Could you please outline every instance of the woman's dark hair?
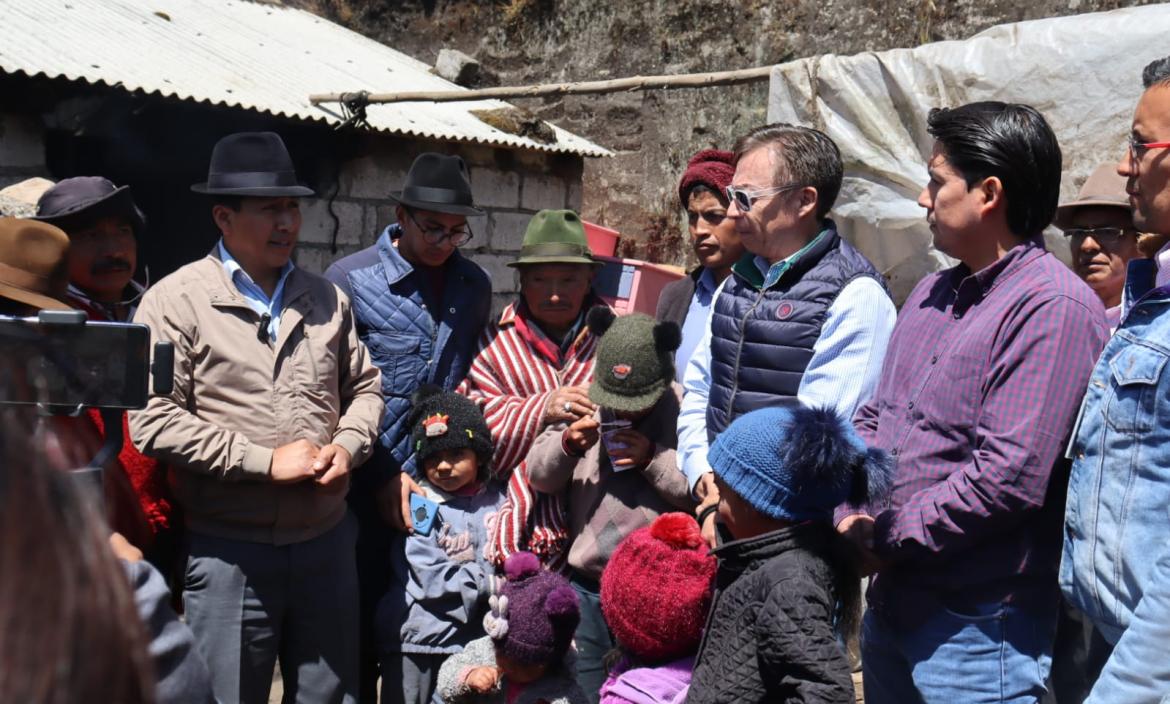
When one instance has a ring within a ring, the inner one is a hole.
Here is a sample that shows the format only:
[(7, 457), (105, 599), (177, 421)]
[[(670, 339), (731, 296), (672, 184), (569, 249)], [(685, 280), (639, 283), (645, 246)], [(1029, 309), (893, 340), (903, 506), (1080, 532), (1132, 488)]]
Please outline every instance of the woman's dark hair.
[(0, 701), (58, 704), (95, 700), (133, 704), (154, 702), (154, 680), (144, 632), (127, 577), (107, 545), (109, 531), (100, 517), (95, 492), (79, 483), (75, 475), (51, 466), (51, 460), (32, 443), (33, 423), (27, 412), (0, 407), (0, 689)]
[(685, 192), (684, 207), (689, 203), (691, 197), (697, 194), (708, 193), (714, 196), (725, 209), (729, 206), (729, 202), (725, 193), (721, 193), (707, 184), (700, 182), (694, 184)]
[(1054, 134), (1044, 117), (1031, 106), (989, 101), (972, 103), (951, 109), (932, 109), (928, 116), (928, 131), (938, 142), (948, 161), (964, 178), (970, 188), (987, 177), (996, 177), (1003, 184), (1008, 228), (1019, 238), (1026, 239), (1039, 235), (1052, 221), (1058, 204), (1062, 164), (1061, 150)]
[(834, 617), (835, 630), (844, 643), (857, 636), (861, 615), (861, 576), (858, 568), (861, 558), (856, 547), (834, 529), (832, 533), (829, 537), (829, 550), (826, 558), (833, 572), (833, 586), (837, 601), (837, 607)]

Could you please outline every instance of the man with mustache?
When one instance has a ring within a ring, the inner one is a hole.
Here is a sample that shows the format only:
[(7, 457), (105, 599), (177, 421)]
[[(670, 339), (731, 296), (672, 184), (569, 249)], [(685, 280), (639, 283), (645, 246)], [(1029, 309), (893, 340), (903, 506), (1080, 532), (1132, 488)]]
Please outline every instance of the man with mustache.
[(38, 202), (35, 219), (58, 226), (70, 236), (69, 263), (70, 284), (69, 291), (70, 302), (90, 314), (91, 319), (125, 322), (131, 319), (135, 305), (144, 291), (144, 287), (133, 279), (137, 266), (137, 245), (145, 230), (145, 217), (134, 202), (128, 186), (117, 187), (107, 179), (97, 176), (83, 176), (64, 179), (44, 192)]
[(356, 525), (344, 502), (351, 470), (370, 456), (383, 411), (379, 374), (358, 337), (348, 298), (329, 281), (295, 266), (290, 260), (301, 229), (300, 199), (314, 192), (297, 182), (293, 162), (281, 138), (271, 131), (226, 135), (213, 148), (207, 181), (191, 188), (210, 197), (209, 211), (222, 237), (206, 257), (183, 267), (153, 286), (143, 297), (136, 320), (149, 326), (153, 338), (174, 344), (174, 391), (151, 397), (145, 409), (129, 413), (132, 436), (143, 452), (169, 463), (188, 532), (189, 555), (184, 576), (185, 614), (211, 670), (215, 695), (220, 702), (267, 702), (275, 664), (279, 658), (287, 700), (352, 704), (357, 698), (358, 593), (355, 560)]
[(867, 259), (840, 236), (829, 214), (842, 184), (843, 166), (837, 145), (822, 131), (777, 123), (761, 127), (740, 138), (734, 148), (734, 174), (726, 191), (729, 203), (726, 213), (748, 254), (736, 263), (716, 294), (706, 331), (693, 352), (683, 376), (685, 393), (678, 425), (680, 465), (699, 500), (706, 539), (714, 541), (714, 512), (705, 510), (720, 501), (706, 453), (712, 440), (736, 418), (758, 408), (799, 403), (833, 408), (842, 418), (850, 418), (858, 404), (867, 399), (875, 387), (897, 312), (878, 272)]
[[(1077, 429), (1067, 451), (1073, 461), (1068, 490), (1060, 584), (1065, 597), (1099, 632), (1112, 650), (1086, 701), (1090, 704), (1160, 702), (1170, 695), (1170, 663), (1164, 651), (1170, 639), (1170, 542), (1166, 539), (1170, 513), (1170, 371), (1170, 288), (1167, 273), (1155, 259), (1138, 259), (1130, 262), (1120, 324), (1099, 358), (1087, 388)], [(1125, 180), (1135, 228), (1162, 238), (1170, 235), (1170, 61), (1170, 57), (1151, 62), (1142, 73), (1144, 91), (1134, 112), (1128, 148), (1116, 168)]]
[[(83, 176), (64, 179), (40, 194), (34, 219), (57, 226), (69, 236), (68, 264), (69, 284), (66, 301), (72, 306), (85, 312), (90, 320), (124, 322), (130, 321), (145, 288), (133, 278), (136, 270), (138, 241), (145, 235), (146, 221), (127, 186), (117, 186), (101, 176)], [(150, 528), (149, 535), (132, 536), (136, 545), (164, 575), (171, 575), (180, 549), (181, 538), (173, 495), (167, 483), (165, 467), (137, 450), (130, 438), (128, 424), (123, 413), (123, 443), (119, 459), (133, 487)], [(94, 408), (87, 412), (101, 432), (105, 433), (100, 413)]]
[(1122, 295), (1129, 261), (1140, 256), (1137, 232), (1134, 227), (1125, 186), (1125, 179), (1118, 175), (1114, 164), (1103, 164), (1093, 171), (1080, 190), (1078, 198), (1059, 207), (1054, 222), (1069, 240), (1074, 272), (1097, 293), (1105, 306), (1108, 323), (1114, 329), (1120, 320)]
[(1061, 455), (1074, 422), (1081, 391), (1108, 333), (1102, 304), (1092, 291), (1044, 247), (1042, 234), (1057, 209), (1062, 156), (1055, 136), (1041, 113), (1026, 105), (984, 102), (930, 111), (926, 128), (935, 141), (928, 162), (928, 181), (919, 196), (936, 248), (960, 262), (919, 282), (901, 309), (875, 394), (857, 410), (853, 423), (865, 444), (887, 451), (897, 461), (889, 505), (837, 509), (837, 528), (852, 540), (877, 573), (870, 584), (861, 635), (865, 696), (867, 704), (978, 702), (1032, 703), (1044, 695), (1057, 617), (1056, 573), (1064, 464)]

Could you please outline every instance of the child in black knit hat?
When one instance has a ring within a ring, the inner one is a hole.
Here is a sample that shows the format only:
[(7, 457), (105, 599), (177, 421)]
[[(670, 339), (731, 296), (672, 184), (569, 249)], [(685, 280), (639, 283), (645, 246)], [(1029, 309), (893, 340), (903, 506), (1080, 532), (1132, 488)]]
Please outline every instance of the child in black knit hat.
[(420, 484), (437, 515), (429, 533), (397, 534), (390, 557), (393, 576), (389, 590), (379, 603), (376, 619), (382, 679), (381, 704), (422, 704), (432, 701), (440, 665), (449, 655), (460, 652), (467, 643), (482, 634), (482, 623), (490, 594), (494, 591), (496, 575), (493, 566), (483, 557), (489, 524), (504, 499), (503, 487), (489, 480), (494, 445), (480, 408), (463, 396), (427, 385), (415, 393), (410, 421), (412, 447), (423, 475)]

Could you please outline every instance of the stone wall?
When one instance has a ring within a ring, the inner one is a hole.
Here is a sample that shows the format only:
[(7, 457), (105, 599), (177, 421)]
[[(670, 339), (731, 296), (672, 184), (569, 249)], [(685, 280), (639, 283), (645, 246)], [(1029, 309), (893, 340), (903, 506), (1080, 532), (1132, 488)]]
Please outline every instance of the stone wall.
[[(715, 71), (766, 65), (824, 53), (848, 54), (915, 46), (927, 42), (968, 37), (995, 24), (1140, 5), (1144, 0), (965, 0), (744, 0), (731, 3), (714, 0), (642, 0), (634, 3), (599, 0), (445, 0), (281, 0), (310, 9), (433, 65), (441, 48), (455, 48), (473, 56), (503, 85), (613, 78), (634, 75)], [(682, 263), (689, 254), (675, 188), (687, 158), (702, 147), (729, 148), (737, 136), (766, 121), (767, 81), (736, 86), (512, 101), (615, 152), (612, 158), (588, 160), (584, 176), (583, 216), (624, 233), (623, 252), (652, 260)]]
[[(395, 206), (384, 196), (401, 188), (413, 158), (422, 151), (435, 150), (462, 155), (469, 167), (474, 198), (485, 214), (468, 218), (474, 238), (460, 250), (486, 270), (493, 282), (493, 311), (512, 300), (517, 289), (513, 270), (505, 265), (517, 256), (531, 215), (542, 209), (581, 208), (581, 158), (530, 151), (513, 151), (473, 145), (443, 145), (370, 136), (359, 150), (361, 156), (342, 162), (336, 180), (336, 192), (303, 201), (304, 221), (297, 253), (298, 264), (314, 271), (322, 271), (334, 260), (373, 244), (385, 227), (395, 221)], [(336, 228), (336, 253), (331, 247)]]

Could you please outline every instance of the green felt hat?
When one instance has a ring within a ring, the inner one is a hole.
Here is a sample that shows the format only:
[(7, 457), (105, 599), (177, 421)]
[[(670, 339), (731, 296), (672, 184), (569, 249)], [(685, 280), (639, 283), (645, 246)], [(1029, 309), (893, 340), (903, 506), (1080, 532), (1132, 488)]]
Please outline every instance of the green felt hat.
[(571, 210), (542, 210), (534, 215), (527, 228), (519, 258), (507, 266), (519, 266), (537, 264), (584, 264), (597, 265), (601, 263), (594, 259), (589, 248), (583, 224), (578, 214)]
[(607, 307), (599, 306), (592, 309), (586, 317), (589, 330), (600, 337), (596, 350), (594, 377), (588, 392), (590, 399), (600, 406), (620, 411), (640, 412), (653, 406), (669, 386), (674, 376), (674, 353), (681, 341), (681, 331), (675, 322), (659, 322), (645, 314), (635, 313), (618, 317)]

